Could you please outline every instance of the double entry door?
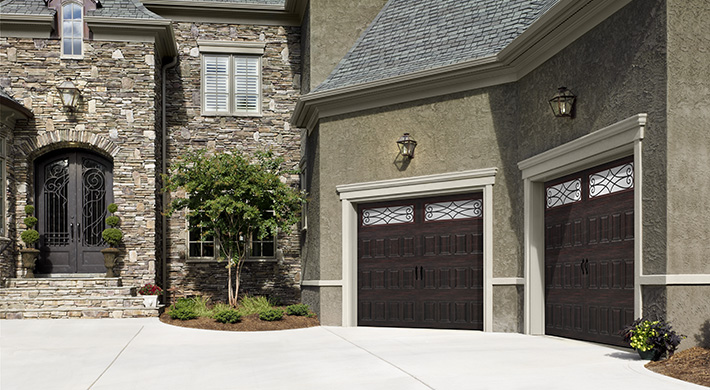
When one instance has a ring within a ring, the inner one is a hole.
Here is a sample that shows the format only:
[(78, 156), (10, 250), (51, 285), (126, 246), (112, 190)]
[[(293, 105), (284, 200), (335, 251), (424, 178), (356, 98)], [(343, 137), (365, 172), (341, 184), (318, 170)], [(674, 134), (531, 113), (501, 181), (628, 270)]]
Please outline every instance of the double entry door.
[(40, 236), (40, 257), (37, 262), (36, 273), (42, 274), (59, 273), (105, 273), (101, 249), (107, 247), (101, 236), (104, 229), (108, 205), (112, 200), (112, 164), (100, 156), (82, 150), (67, 150), (47, 155), (35, 164), (36, 192), (36, 215), (39, 220), (38, 229)]

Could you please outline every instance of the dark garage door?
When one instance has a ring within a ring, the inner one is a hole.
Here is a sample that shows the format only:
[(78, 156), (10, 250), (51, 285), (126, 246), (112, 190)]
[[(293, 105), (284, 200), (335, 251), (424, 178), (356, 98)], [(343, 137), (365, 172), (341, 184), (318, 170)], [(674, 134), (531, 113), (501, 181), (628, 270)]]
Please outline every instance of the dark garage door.
[(634, 288), (634, 199), (633, 162), (631, 157), (593, 168), (546, 183), (545, 241), (545, 290), (546, 334), (617, 345), (625, 345), (617, 333), (624, 325), (633, 321)]
[(441, 197), (359, 205), (358, 254), (358, 325), (466, 329), (482, 329), (483, 319), (482, 299), (483, 253), (482, 194)]

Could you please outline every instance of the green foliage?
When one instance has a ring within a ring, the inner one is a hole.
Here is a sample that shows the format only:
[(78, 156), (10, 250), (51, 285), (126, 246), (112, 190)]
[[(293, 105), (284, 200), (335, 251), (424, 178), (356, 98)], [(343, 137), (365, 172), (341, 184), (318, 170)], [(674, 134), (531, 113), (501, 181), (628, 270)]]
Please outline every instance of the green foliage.
[(116, 228), (107, 228), (102, 232), (102, 236), (104, 240), (112, 247), (118, 246), (122, 242), (123, 234), (121, 230)]
[(112, 203), (107, 206), (108, 211), (113, 214), (114, 213), (118, 210), (118, 208), (117, 204), (113, 203)]
[(106, 224), (113, 228), (115, 228), (120, 222), (120, 221), (119, 217), (115, 216), (110, 216), (105, 219)]
[(282, 319), (284, 314), (283, 310), (276, 308), (272, 308), (263, 311), (259, 313), (259, 318), (264, 321), (275, 321), (280, 320)]
[(238, 309), (243, 316), (246, 316), (268, 310), (273, 308), (272, 304), (266, 297), (262, 296), (252, 297), (246, 296), (241, 299)]
[(30, 229), (32, 229), (37, 224), (38, 220), (36, 217), (32, 216), (27, 216), (29, 217), (24, 218), (23, 223)]
[(21, 239), (25, 244), (27, 248), (33, 247), (35, 243), (39, 240), (40, 237), (38, 231), (37, 231), (33, 229), (29, 229), (21, 233)]
[(295, 305), (290, 305), (286, 307), (286, 312), (288, 315), (295, 316), (308, 316), (310, 313), (309, 306), (305, 304), (293, 304)]
[(170, 317), (174, 319), (185, 320), (193, 319), (198, 318), (197, 314), (193, 309), (189, 308), (171, 308), (169, 312)]
[(35, 207), (31, 205), (26, 205), (24, 209), (25, 213), (28, 215), (33, 215), (35, 211)]
[(687, 336), (678, 334), (673, 330), (670, 324), (662, 320), (653, 321), (641, 319), (637, 319), (632, 324), (627, 326), (620, 332), (625, 342), (629, 343), (632, 348), (642, 351), (657, 350), (661, 356), (667, 352), (669, 357), (673, 355), (680, 343)]
[(235, 323), (241, 320), (241, 315), (238, 310), (231, 308), (219, 311), (215, 311), (214, 316), (215, 320), (221, 323)]
[[(164, 176), (166, 191), (176, 192), (181, 189), (185, 195), (173, 199), (168, 210), (168, 216), (178, 210), (188, 209), (191, 223), (202, 228), (203, 234), (214, 237), (220, 248), (221, 254), (228, 262), (229, 303), (235, 307), (239, 280), (239, 273), (247, 252), (248, 240), (243, 239), (255, 235), (260, 239), (279, 230), (288, 230), (298, 221), (300, 209), (305, 199), (303, 192), (284, 183), (280, 178), (297, 173), (283, 169), (284, 160), (275, 156), (270, 152), (257, 152), (253, 160), (236, 153), (209, 154), (202, 150), (187, 153), (175, 164), (170, 176)], [(235, 268), (235, 287), (232, 289), (232, 272)]]

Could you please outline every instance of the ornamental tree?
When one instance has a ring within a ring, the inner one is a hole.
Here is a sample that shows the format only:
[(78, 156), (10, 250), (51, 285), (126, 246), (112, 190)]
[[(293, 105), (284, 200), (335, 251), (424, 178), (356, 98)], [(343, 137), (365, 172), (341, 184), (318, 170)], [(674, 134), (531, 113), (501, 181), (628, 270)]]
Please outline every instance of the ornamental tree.
[(166, 214), (171, 215), (178, 210), (186, 209), (192, 228), (200, 228), (203, 236), (213, 237), (221, 260), (225, 260), (228, 274), (228, 297), (230, 305), (236, 306), (242, 268), (249, 249), (250, 238), (254, 236), (261, 239), (270, 234), (276, 235), (278, 230), (289, 230), (298, 220), (300, 211), (305, 198), (305, 194), (281, 181), (281, 175), (296, 173), (283, 168), (284, 159), (274, 156), (272, 152), (257, 152), (252, 160), (239, 154), (227, 153), (209, 154), (202, 150), (189, 152), (181, 157), (171, 170), (170, 176), (164, 176), (165, 190), (175, 193), (180, 189), (185, 195), (174, 197)]

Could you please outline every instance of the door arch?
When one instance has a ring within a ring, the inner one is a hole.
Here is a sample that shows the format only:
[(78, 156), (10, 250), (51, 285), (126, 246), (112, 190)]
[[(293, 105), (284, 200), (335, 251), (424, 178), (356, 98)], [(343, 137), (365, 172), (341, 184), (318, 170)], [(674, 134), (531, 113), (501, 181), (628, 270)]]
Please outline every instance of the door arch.
[(107, 247), (101, 236), (105, 223), (107, 207), (113, 200), (112, 181), (112, 163), (99, 155), (80, 149), (72, 149), (55, 152), (41, 157), (35, 162), (35, 197), (40, 237), (40, 257), (37, 262), (37, 274), (62, 273), (105, 273), (101, 249)]

